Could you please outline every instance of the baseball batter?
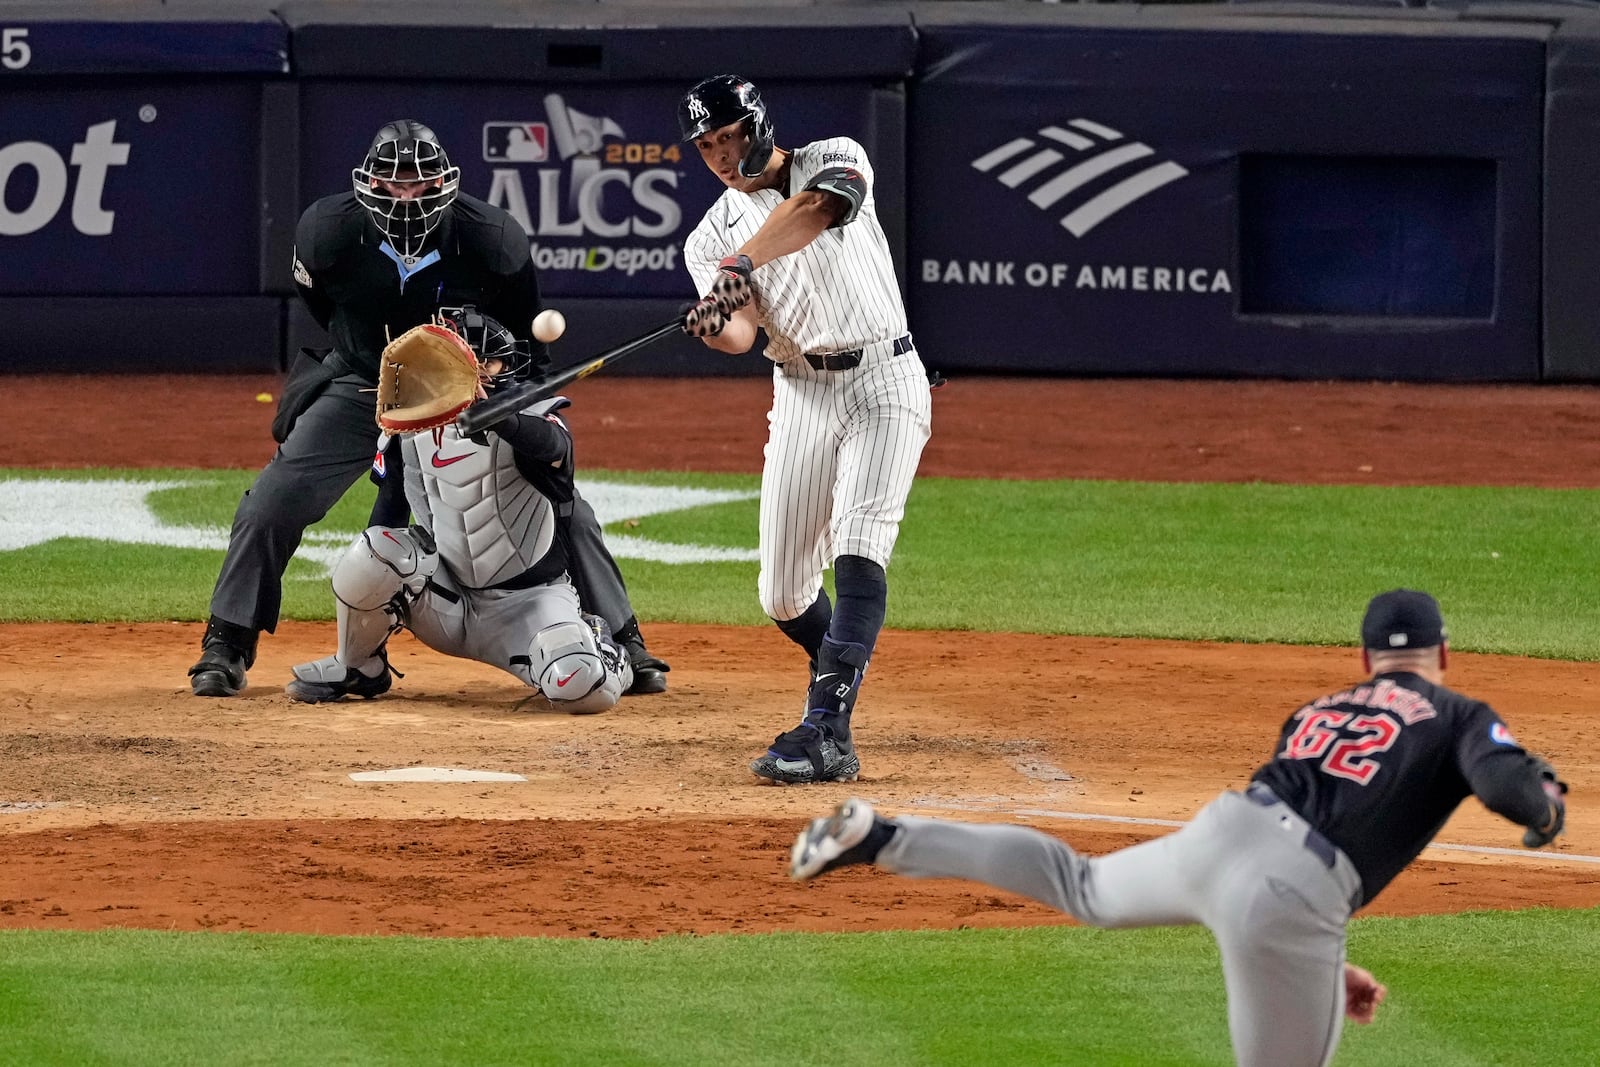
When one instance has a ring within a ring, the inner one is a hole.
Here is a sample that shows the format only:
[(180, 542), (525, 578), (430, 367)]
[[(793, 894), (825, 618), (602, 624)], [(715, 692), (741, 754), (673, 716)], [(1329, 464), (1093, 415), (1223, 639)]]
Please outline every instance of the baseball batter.
[(1220, 947), (1234, 1050), (1239, 1064), (1278, 1067), (1327, 1064), (1340, 1038), (1341, 1014), (1367, 1022), (1385, 990), (1368, 973), (1345, 963), (1345, 926), (1353, 910), (1373, 899), (1427, 845), (1462, 799), (1474, 793), (1488, 808), (1527, 828), (1522, 843), (1531, 849), (1551, 842), (1564, 826), (1566, 787), (1549, 764), (1523, 750), (1491, 707), (1443, 686), (1447, 635), (1436, 600), (1414, 590), (1392, 590), (1371, 600), (1361, 628), (1368, 680), (1310, 701), (1287, 718), (1274, 757), (1256, 771), (1245, 792), (1225, 791), (1174, 834), (1100, 857), (1086, 859), (1053, 837), (1022, 827), (966, 824), (906, 816), (884, 820), (862, 801), (850, 800), (800, 833), (791, 855), (791, 876), (804, 880), (844, 864), (870, 862), (905, 876), (967, 878), (1025, 895), (1099, 927), (1205, 924)]
[[(612, 707), (633, 681), (629, 658), (597, 616), (582, 616), (557, 530), (559, 510), (573, 500), (573, 458), (570, 434), (556, 413), (567, 401), (557, 398), (537, 403), (474, 438), (461, 437), (454, 425), (403, 437), (405, 493), (418, 523), (407, 528), (370, 527), (354, 541), (333, 572), (339, 646), (335, 655), (295, 666), (285, 692), (293, 699), (311, 703), (381, 695), (392, 686), (385, 646), (390, 634), (403, 625), (436, 651), (488, 663), (541, 690), (556, 708), (591, 714)], [(488, 368), (490, 388), (501, 388), (525, 376), (533, 362), (527, 348), (494, 319), (466, 307), (442, 313)]]
[[(860, 772), (850, 719), (886, 613), (888, 565), (922, 449), (931, 433), (929, 380), (913, 344), (889, 249), (875, 210), (872, 168), (861, 145), (848, 138), (831, 138), (788, 150), (775, 146), (773, 125), (754, 85), (738, 75), (719, 75), (698, 83), (679, 101), (679, 129), (726, 188), (685, 242), (685, 263), (703, 297), (686, 315), (685, 330), (721, 352), (747, 353), (765, 329), (775, 385), (761, 487), (758, 594), (764, 611), (808, 654), (811, 678), (801, 723), (777, 738), (750, 767), (762, 780), (787, 784), (855, 780)], [(838, 605), (831, 604), (823, 587), (823, 571), (833, 565)]]

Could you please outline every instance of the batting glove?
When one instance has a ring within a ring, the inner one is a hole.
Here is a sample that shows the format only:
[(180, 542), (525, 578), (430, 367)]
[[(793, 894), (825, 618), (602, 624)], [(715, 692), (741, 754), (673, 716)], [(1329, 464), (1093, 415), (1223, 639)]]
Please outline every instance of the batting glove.
[(724, 317), (748, 304), (753, 294), (751, 279), (753, 264), (749, 256), (741, 254), (723, 258), (718, 265), (718, 276), (707, 296), (715, 300), (718, 309)]
[(721, 311), (714, 297), (707, 296), (689, 307), (684, 316), (683, 331), (690, 336), (703, 337), (715, 336), (721, 333), (727, 322), (727, 316)]

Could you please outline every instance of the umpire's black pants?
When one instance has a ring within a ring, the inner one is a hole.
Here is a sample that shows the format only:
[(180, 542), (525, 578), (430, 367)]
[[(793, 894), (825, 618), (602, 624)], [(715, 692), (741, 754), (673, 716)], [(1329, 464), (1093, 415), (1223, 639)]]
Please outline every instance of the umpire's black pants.
[(224, 621), (255, 630), (275, 631), (281, 607), (283, 575), (307, 528), (322, 519), (372, 463), (378, 435), (372, 385), (355, 375), (335, 378), (299, 418), (275, 454), (240, 500), (233, 522), (228, 550), (211, 599), (210, 614)]

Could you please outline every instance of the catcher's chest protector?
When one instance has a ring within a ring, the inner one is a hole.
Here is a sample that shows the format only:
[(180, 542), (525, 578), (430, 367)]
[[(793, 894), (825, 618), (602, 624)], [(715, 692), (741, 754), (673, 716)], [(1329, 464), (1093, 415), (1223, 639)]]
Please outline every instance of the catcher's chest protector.
[(525, 479), (516, 466), (512, 448), (495, 434), (486, 434), (486, 446), (461, 437), (452, 425), (436, 433), (419, 433), (407, 439), (407, 464), (420, 473), (440, 556), (463, 587), (480, 588), (511, 579), (532, 567), (548, 553), (554, 540), (556, 517), (554, 506)]

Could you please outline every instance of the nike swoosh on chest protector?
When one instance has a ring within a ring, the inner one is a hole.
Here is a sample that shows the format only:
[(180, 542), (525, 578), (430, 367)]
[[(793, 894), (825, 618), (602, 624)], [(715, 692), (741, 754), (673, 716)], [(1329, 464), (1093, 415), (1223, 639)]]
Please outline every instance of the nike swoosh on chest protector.
[(471, 457), (472, 453), (467, 453), (459, 455), (447, 457), (443, 456), (440, 452), (435, 451), (432, 456), (431, 463), (434, 468), (443, 468)]

